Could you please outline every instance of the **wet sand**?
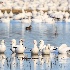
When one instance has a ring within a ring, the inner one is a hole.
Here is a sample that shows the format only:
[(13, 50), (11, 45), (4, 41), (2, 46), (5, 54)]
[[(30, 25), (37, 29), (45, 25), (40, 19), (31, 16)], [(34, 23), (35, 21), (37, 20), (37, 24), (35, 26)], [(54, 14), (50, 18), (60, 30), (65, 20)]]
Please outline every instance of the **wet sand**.
[[(15, 14), (22, 13), (22, 10), (16, 9), (12, 9), (12, 12)], [(4, 13), (6, 10), (9, 14), (11, 10), (11, 9), (2, 9), (0, 10)], [(31, 12), (34, 11), (30, 9), (26, 9), (26, 10), (23, 11)], [(45, 12), (47, 12), (47, 10), (42, 10)], [(36, 9), (36, 11), (40, 11), (38, 10)]]
[[(22, 13), (22, 10), (16, 9), (12, 9), (12, 12), (15, 14)], [(3, 13), (6, 11), (8, 12), (6, 13), (10, 13), (11, 9), (0, 9)], [(26, 10), (23, 11), (31, 12), (34, 11), (30, 9), (26, 9)], [(43, 12), (47, 12), (49, 10), (43, 10)], [(70, 13), (70, 11), (68, 10), (65, 11)], [(35, 9), (37, 10), (35, 11), (41, 11), (39, 10)], [(63, 10), (62, 9), (62, 11), (63, 11)]]

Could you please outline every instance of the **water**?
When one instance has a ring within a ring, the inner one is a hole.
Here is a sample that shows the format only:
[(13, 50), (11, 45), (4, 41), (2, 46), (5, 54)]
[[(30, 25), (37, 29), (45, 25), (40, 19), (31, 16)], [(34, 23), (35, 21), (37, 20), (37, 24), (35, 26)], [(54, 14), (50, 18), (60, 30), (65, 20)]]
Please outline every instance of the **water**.
[[(32, 48), (33, 46), (33, 41), (34, 39), (37, 40), (38, 44), (41, 39), (44, 40), (45, 44), (49, 44), (48, 43), (56, 47), (57, 47), (64, 43), (68, 45), (69, 47), (70, 45), (70, 23), (60, 22), (55, 23), (57, 24), (50, 25), (52, 24), (40, 23), (31, 23), (32, 27), (32, 29), (30, 30), (25, 30), (25, 27), (31, 25), (29, 24), (21, 23), (18, 21), (12, 20), (11, 23), (0, 23), (0, 42), (3, 38), (5, 41), (5, 42), (7, 49), (5, 53), (6, 54), (0, 54), (0, 70), (40, 70), (38, 69), (43, 70), (62, 70), (60, 69), (65, 70), (69, 70), (70, 68), (70, 55), (61, 55), (53, 54), (42, 56), (41, 55), (37, 56), (31, 56), (30, 50), (25, 51), (25, 52), (26, 53), (17, 55), (14, 53), (13, 55), (10, 49), (11, 47), (11, 41), (12, 39), (16, 39), (17, 40), (17, 44), (19, 44), (19, 40), (22, 39), (24, 40), (24, 46), (29, 47), (27, 48)], [(32, 57), (37, 58), (39, 57), (39, 59), (22, 59), (25, 57), (30, 58)]]

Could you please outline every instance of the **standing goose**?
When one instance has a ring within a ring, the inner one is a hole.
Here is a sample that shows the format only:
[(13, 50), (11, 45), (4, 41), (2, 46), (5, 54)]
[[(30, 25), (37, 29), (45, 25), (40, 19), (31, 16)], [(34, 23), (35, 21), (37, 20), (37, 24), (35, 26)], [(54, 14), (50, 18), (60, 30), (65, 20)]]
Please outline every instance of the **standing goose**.
[(57, 53), (58, 51), (57, 52), (57, 47), (53, 46), (52, 46), (49, 44), (46, 45), (48, 46), (44, 45), (43, 51), (42, 49), (42, 54), (45, 55), (49, 55), (51, 53)]
[(45, 49), (44, 43), (43, 39), (42, 41), (41, 39), (40, 41), (39, 44), (40, 42), (39, 51), (43, 52), (42, 51), (44, 47)]
[(14, 14), (13, 15), (12, 9), (9, 14), (9, 17), (12, 18)]
[(37, 41), (36, 40), (32, 41), (34, 42), (34, 47), (31, 51), (31, 54), (34, 55), (38, 55), (39, 51), (38, 47), (37, 46)]
[(3, 16), (3, 14), (1, 10), (0, 11), (0, 18), (4, 17)]
[(14, 39), (12, 39), (12, 49), (11, 49), (13, 53), (15, 52), (15, 48), (14, 48), (16, 45), (16, 40)]
[(50, 46), (48, 45), (46, 46), (45, 44), (45, 48), (42, 50), (42, 54), (45, 55), (49, 55), (50, 53)]
[(20, 45), (16, 45), (17, 49), (16, 47), (16, 53), (19, 54), (24, 53), (24, 52), (26, 48), (26, 47), (23, 46), (23, 41), (24, 40), (20, 39)]
[(0, 51), (0, 53), (4, 53), (6, 50), (5, 41), (3, 40), (1, 40)]

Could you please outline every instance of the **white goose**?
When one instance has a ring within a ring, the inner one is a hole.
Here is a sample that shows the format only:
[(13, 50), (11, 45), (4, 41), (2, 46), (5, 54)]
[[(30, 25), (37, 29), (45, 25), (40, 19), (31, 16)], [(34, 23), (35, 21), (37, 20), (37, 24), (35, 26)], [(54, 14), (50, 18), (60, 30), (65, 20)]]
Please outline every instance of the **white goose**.
[(26, 47), (23, 46), (23, 41), (24, 40), (20, 39), (20, 45), (16, 45), (17, 49), (16, 47), (16, 52), (17, 54), (24, 53), (24, 52), (26, 48)]
[(57, 48), (59, 47), (52, 46), (49, 44), (46, 45), (50, 48), (50, 53), (56, 53), (57, 52)]
[(34, 40), (34, 48), (31, 50), (31, 54), (34, 55), (38, 55), (39, 51), (38, 47), (37, 46), (37, 42), (38, 41)]
[(0, 49), (0, 53), (4, 53), (6, 51), (6, 47), (4, 43), (6, 42), (3, 40), (1, 42)]
[(32, 19), (33, 22), (38, 23), (42, 23), (42, 15), (40, 15), (40, 13)]
[(58, 53), (64, 54), (68, 53), (66, 52), (70, 50), (70, 46), (69, 48), (66, 44), (62, 44), (59, 48), (58, 46)]
[(1, 17), (1, 21), (4, 23), (10, 23), (10, 18), (8, 17), (4, 18), (6, 17), (2, 18)]
[(45, 48), (42, 50), (42, 54), (45, 55), (49, 55), (51, 53), (56, 53), (57, 51), (57, 47), (53, 46), (52, 46), (49, 44), (46, 45), (48, 46), (44, 45)]
[(45, 49), (44, 42), (45, 41), (41, 40), (40, 40), (39, 44), (40, 42), (39, 50), (42, 51), (43, 49), (44, 47)]
[(4, 16), (5, 18), (9, 16), (9, 15), (6, 10), (4, 13)]
[(13, 53), (15, 52), (15, 48), (14, 48), (16, 45), (16, 40), (14, 39), (12, 39), (12, 49), (11, 49)]
[(3, 14), (0, 9), (0, 18), (4, 17), (3, 16)]
[(25, 19), (27, 18), (21, 20), (22, 23), (31, 23), (31, 18), (29, 17), (30, 18)]
[(66, 23), (70, 22), (70, 18), (66, 18), (65, 21)]
[(50, 46), (49, 45), (45, 46), (47, 45), (43, 45), (46, 47), (42, 50), (42, 54), (45, 55), (49, 55), (50, 53)]
[(9, 14), (10, 15), (8, 16), (12, 18), (14, 14), (13, 15), (12, 9)]

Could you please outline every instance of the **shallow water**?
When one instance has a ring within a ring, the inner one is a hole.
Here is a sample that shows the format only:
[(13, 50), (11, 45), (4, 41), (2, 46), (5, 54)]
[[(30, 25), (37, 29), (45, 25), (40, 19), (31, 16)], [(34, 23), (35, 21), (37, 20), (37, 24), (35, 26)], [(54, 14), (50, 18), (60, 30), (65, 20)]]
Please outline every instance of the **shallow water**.
[[(45, 43), (46, 44), (50, 43), (52, 45), (56, 47), (60, 46), (63, 43), (68, 44), (66, 45), (70, 46), (70, 23), (60, 22), (55, 23), (57, 24), (50, 25), (52, 24), (40, 23), (31, 23), (32, 27), (32, 29), (30, 30), (25, 30), (25, 27), (31, 25), (29, 24), (21, 23), (18, 21), (12, 20), (11, 23), (0, 23), (0, 42), (3, 38), (5, 41), (5, 43), (7, 47), (7, 49), (5, 53), (6, 54), (0, 54), (0, 70), (40, 70), (38, 69), (43, 70), (69, 70), (70, 68), (70, 55), (61, 55), (53, 54), (42, 56), (41, 55), (37, 56), (31, 56), (30, 50), (26, 50), (24, 54), (15, 55), (17, 54), (14, 53), (13, 55), (10, 49), (11, 47), (11, 41), (13, 38), (17, 40), (17, 44), (19, 44), (19, 40), (22, 39), (24, 40), (24, 46), (29, 47), (27, 48), (32, 48), (33, 46), (33, 41), (34, 39), (37, 40), (38, 44), (40, 40), (43, 39)], [(30, 59), (32, 57), (35, 58), (39, 58), (37, 59)], [(28, 59), (22, 59), (25, 58), (23, 57), (30, 58)], [(54, 33), (56, 32), (57, 34)]]

